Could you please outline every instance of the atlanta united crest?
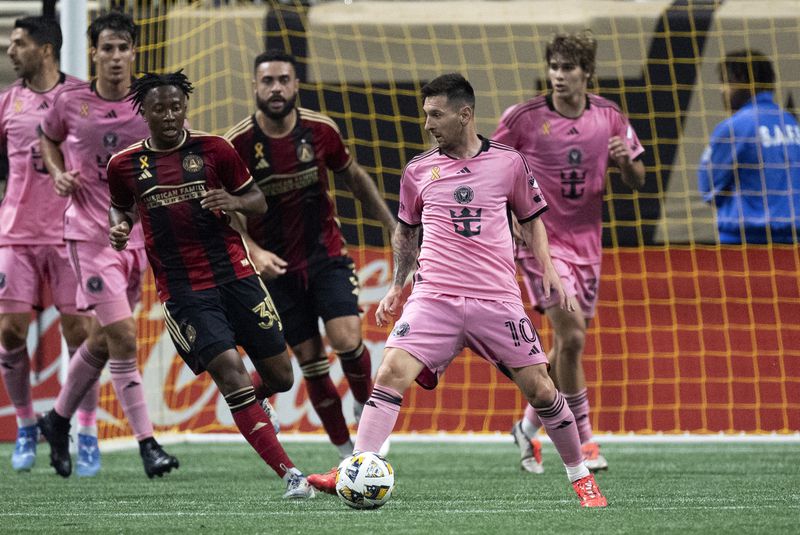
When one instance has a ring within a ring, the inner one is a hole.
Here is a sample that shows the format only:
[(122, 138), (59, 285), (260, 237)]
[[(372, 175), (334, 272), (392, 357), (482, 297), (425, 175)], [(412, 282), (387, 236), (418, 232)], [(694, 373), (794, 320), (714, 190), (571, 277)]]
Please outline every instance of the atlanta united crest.
[(301, 140), (301, 142), (297, 149), (297, 157), (300, 162), (305, 163), (311, 162), (315, 156), (313, 146), (304, 140)]
[(182, 162), (182, 166), (187, 172), (194, 173), (199, 172), (204, 166), (203, 159), (199, 156), (194, 154), (190, 154), (185, 156)]

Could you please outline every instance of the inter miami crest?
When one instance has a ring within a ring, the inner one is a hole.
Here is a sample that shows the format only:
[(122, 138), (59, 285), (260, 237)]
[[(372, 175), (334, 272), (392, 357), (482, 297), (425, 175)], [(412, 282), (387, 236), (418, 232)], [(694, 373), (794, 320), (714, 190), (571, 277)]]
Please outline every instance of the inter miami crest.
[(104, 134), (102, 142), (104, 147), (105, 148), (110, 151), (116, 148), (118, 143), (118, 135), (114, 132), (109, 132)]
[(194, 173), (198, 172), (203, 169), (204, 165), (203, 159), (199, 156), (195, 154), (189, 154), (183, 158), (182, 165), (187, 172)]
[(300, 143), (298, 147), (296, 152), (298, 160), (303, 163), (309, 163), (314, 159), (315, 155), (313, 146), (307, 142), (303, 139)]
[(88, 279), (86, 284), (88, 292), (93, 293), (98, 293), (102, 292), (103, 288), (103, 281), (101, 277), (97, 276), (93, 276)]
[(568, 164), (572, 166), (577, 166), (581, 164), (582, 160), (582, 153), (576, 148), (574, 148), (569, 151), (568, 156)]
[(466, 186), (459, 186), (453, 193), (454, 200), (460, 204), (467, 204), (473, 200), (474, 196), (474, 192), (470, 187)]
[(406, 321), (401, 323), (397, 324), (392, 334), (395, 336), (400, 337), (406, 336), (410, 331), (410, 326)]

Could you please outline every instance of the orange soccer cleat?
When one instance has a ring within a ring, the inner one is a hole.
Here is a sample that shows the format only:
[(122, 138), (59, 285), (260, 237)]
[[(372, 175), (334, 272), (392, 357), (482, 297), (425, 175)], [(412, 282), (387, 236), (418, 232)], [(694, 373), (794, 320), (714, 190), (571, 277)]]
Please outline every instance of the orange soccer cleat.
[(322, 492), (335, 495), (336, 493), (336, 478), (338, 469), (335, 467), (323, 474), (308, 474), (307, 479), (308, 483), (312, 485), (316, 489)]
[(601, 492), (595, 481), (594, 476), (591, 474), (572, 483), (573, 488), (580, 499), (580, 503), (582, 507), (590, 508), (597, 507), (607, 507), (607, 500)]

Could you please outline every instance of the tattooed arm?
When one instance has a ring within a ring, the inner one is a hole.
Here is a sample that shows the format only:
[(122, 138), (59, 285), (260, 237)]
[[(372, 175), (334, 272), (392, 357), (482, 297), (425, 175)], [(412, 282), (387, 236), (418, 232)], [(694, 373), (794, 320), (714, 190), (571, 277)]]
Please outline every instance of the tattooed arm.
[(387, 325), (392, 317), (396, 317), (402, 304), (402, 293), (404, 285), (416, 262), (419, 251), (419, 226), (409, 226), (401, 222), (396, 225), (392, 240), (394, 264), (394, 275), (392, 284), (386, 295), (379, 304), (376, 313), (377, 326)]

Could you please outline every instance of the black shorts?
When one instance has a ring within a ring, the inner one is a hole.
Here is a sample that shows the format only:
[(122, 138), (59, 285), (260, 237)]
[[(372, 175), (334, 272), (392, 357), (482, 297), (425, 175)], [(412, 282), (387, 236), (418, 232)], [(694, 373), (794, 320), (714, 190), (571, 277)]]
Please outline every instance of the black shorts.
[(227, 350), (242, 346), (252, 361), (278, 355), (286, 349), (281, 320), (267, 290), (259, 277), (254, 275), (213, 288), (176, 296), (163, 304), (166, 325), (177, 351), (195, 374), (201, 374), (215, 357)]
[(360, 312), (358, 304), (359, 285), (353, 260), (346, 256), (329, 258), (310, 267), (308, 271), (290, 272), (266, 282), (268, 290), (274, 301), (284, 325), (284, 336), (291, 347), (312, 338), (319, 333), (319, 318), (326, 322), (335, 318), (354, 315), (358, 316)]

